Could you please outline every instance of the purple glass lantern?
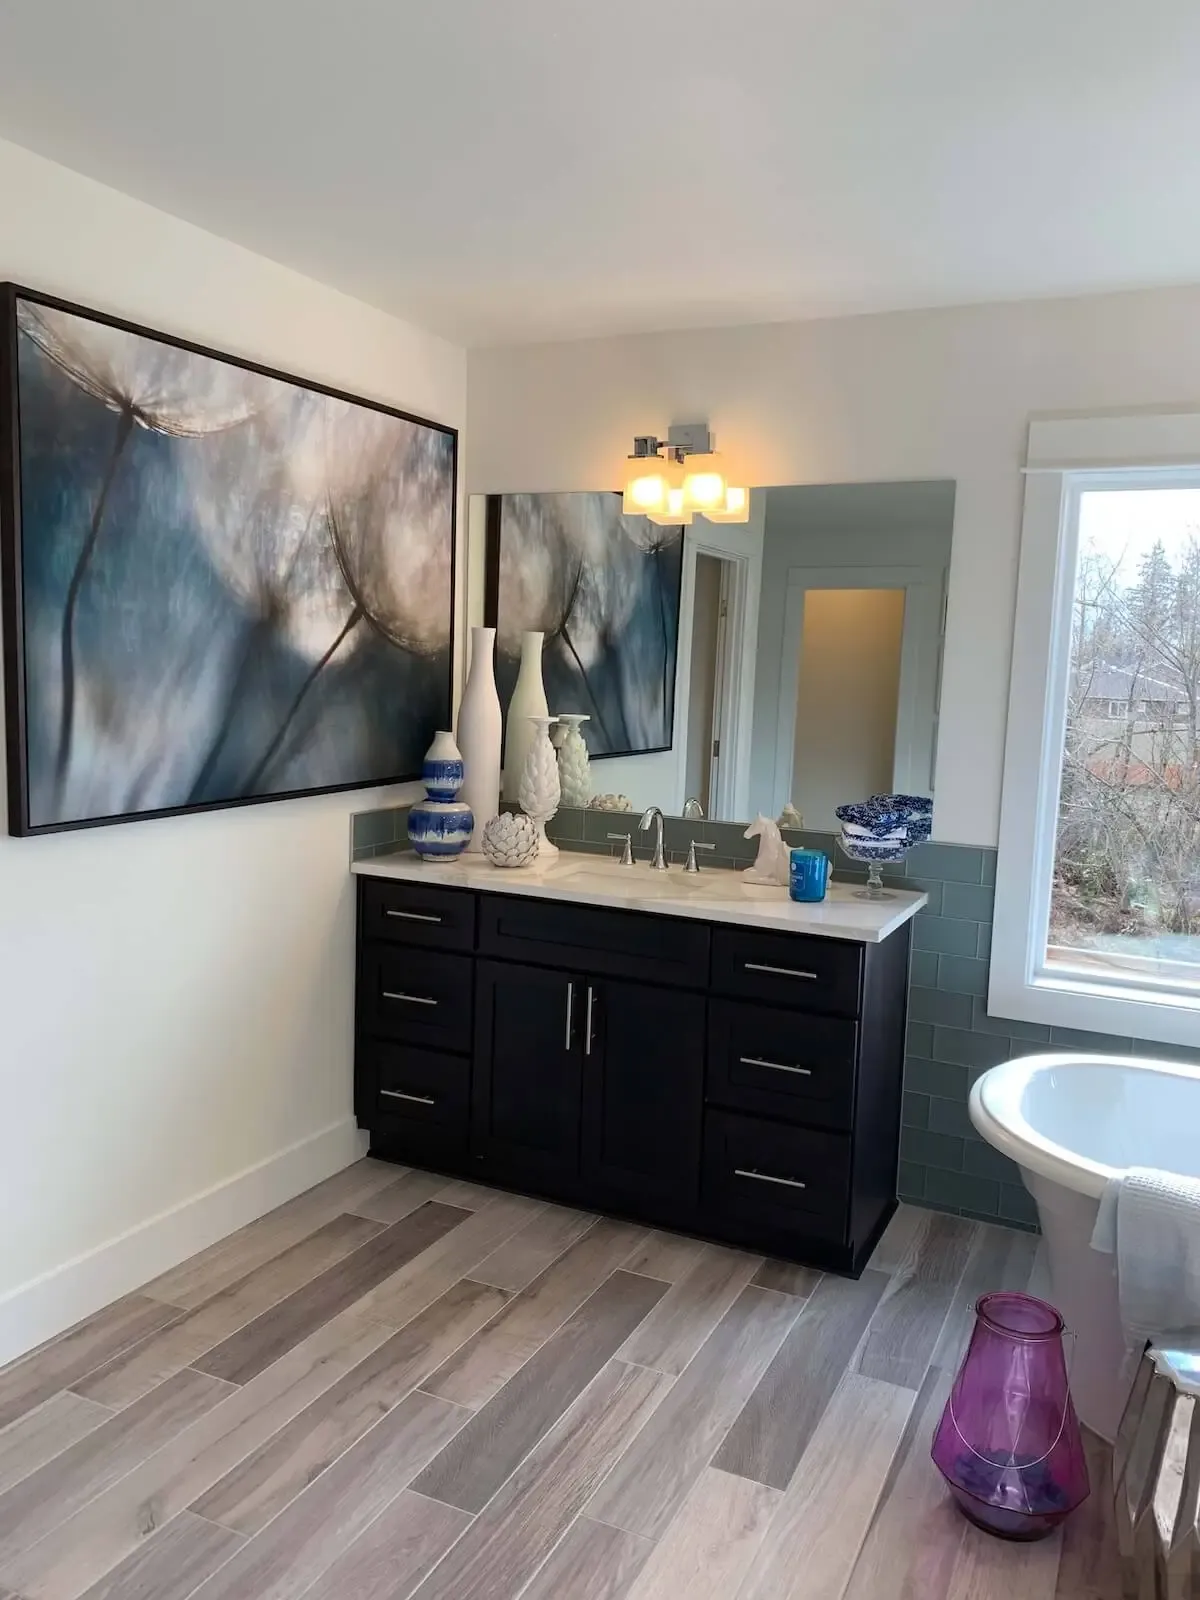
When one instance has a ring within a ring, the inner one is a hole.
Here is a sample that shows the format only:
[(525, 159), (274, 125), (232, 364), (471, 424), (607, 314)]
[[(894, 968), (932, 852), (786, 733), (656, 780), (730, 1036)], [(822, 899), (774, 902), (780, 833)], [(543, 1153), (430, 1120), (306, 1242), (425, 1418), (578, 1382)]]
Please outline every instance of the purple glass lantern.
[(1088, 1496), (1090, 1487), (1077, 1418), (1071, 1401), (1062, 1340), (1064, 1324), (1056, 1309), (1043, 1301), (1014, 1291), (985, 1294), (976, 1304), (976, 1322), (970, 1343), (933, 1441), (932, 1456), (965, 1516), (987, 1531), (1009, 1539), (1032, 1540), (1045, 1536)]

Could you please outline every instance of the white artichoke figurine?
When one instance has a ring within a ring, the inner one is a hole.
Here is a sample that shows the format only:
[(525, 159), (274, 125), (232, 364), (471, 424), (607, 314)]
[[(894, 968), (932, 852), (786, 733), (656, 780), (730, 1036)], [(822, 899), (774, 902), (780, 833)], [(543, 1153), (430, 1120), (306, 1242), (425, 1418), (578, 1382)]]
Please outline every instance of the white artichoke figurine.
[(565, 731), (558, 744), (558, 764), (561, 790), (560, 803), (563, 807), (583, 809), (587, 807), (592, 795), (589, 752), (580, 730), (581, 724), (589, 720), (588, 716), (580, 714), (559, 714), (558, 721)]
[(545, 825), (557, 812), (561, 794), (557, 758), (548, 731), (554, 719), (548, 716), (532, 716), (527, 719), (535, 725), (519, 786), (518, 798), (522, 809), (537, 827), (539, 859), (558, 855), (558, 848), (545, 836)]
[(526, 866), (537, 856), (539, 839), (536, 827), (529, 817), (522, 814), (502, 813), (493, 818), (484, 826), (482, 837), (482, 852), (492, 866), (500, 868), (517, 868)]

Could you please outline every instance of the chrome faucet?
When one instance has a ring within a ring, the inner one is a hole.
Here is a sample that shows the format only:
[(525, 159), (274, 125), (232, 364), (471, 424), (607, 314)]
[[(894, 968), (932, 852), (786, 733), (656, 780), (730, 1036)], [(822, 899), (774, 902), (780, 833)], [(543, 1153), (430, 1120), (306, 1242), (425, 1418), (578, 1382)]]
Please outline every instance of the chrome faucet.
[(698, 798), (689, 797), (685, 802), (681, 816), (686, 820), (702, 820), (704, 816), (703, 806)]
[(639, 825), (642, 831), (648, 830), (653, 822), (657, 824), (654, 852), (650, 865), (653, 870), (667, 871), (667, 864), (665, 860), (663, 843), (664, 819), (661, 809), (656, 806), (646, 808)]

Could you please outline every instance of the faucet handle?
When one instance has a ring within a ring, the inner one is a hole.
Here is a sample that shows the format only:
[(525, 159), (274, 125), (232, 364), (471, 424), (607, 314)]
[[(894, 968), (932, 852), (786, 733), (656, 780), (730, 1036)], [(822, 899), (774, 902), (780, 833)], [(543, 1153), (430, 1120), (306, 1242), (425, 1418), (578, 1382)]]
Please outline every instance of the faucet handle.
[(696, 857), (696, 850), (714, 851), (716, 847), (714, 843), (708, 843), (692, 840), (689, 847), (689, 851), (684, 869), (685, 873), (698, 874), (700, 870)]
[(620, 863), (623, 866), (631, 867), (635, 864), (632, 851), (631, 833), (608, 833), (607, 837), (610, 841), (623, 842), (624, 848)]

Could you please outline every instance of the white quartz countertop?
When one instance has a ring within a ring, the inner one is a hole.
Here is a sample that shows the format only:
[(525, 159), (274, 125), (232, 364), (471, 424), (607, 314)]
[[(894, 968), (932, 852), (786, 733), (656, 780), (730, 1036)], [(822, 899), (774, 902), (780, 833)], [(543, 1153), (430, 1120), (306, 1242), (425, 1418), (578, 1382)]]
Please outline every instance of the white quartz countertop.
[(564, 851), (556, 857), (521, 869), (494, 868), (478, 853), (432, 864), (408, 851), (355, 861), (351, 870), (359, 875), (683, 917), (768, 931), (789, 932), (878, 944), (914, 916), (927, 902), (926, 894), (899, 890), (889, 900), (869, 901), (858, 897), (853, 886), (833, 884), (823, 903), (792, 903), (785, 888), (747, 883), (741, 871), (705, 867), (697, 874), (686, 874), (680, 865), (658, 873), (642, 862), (630, 868), (602, 856)]

